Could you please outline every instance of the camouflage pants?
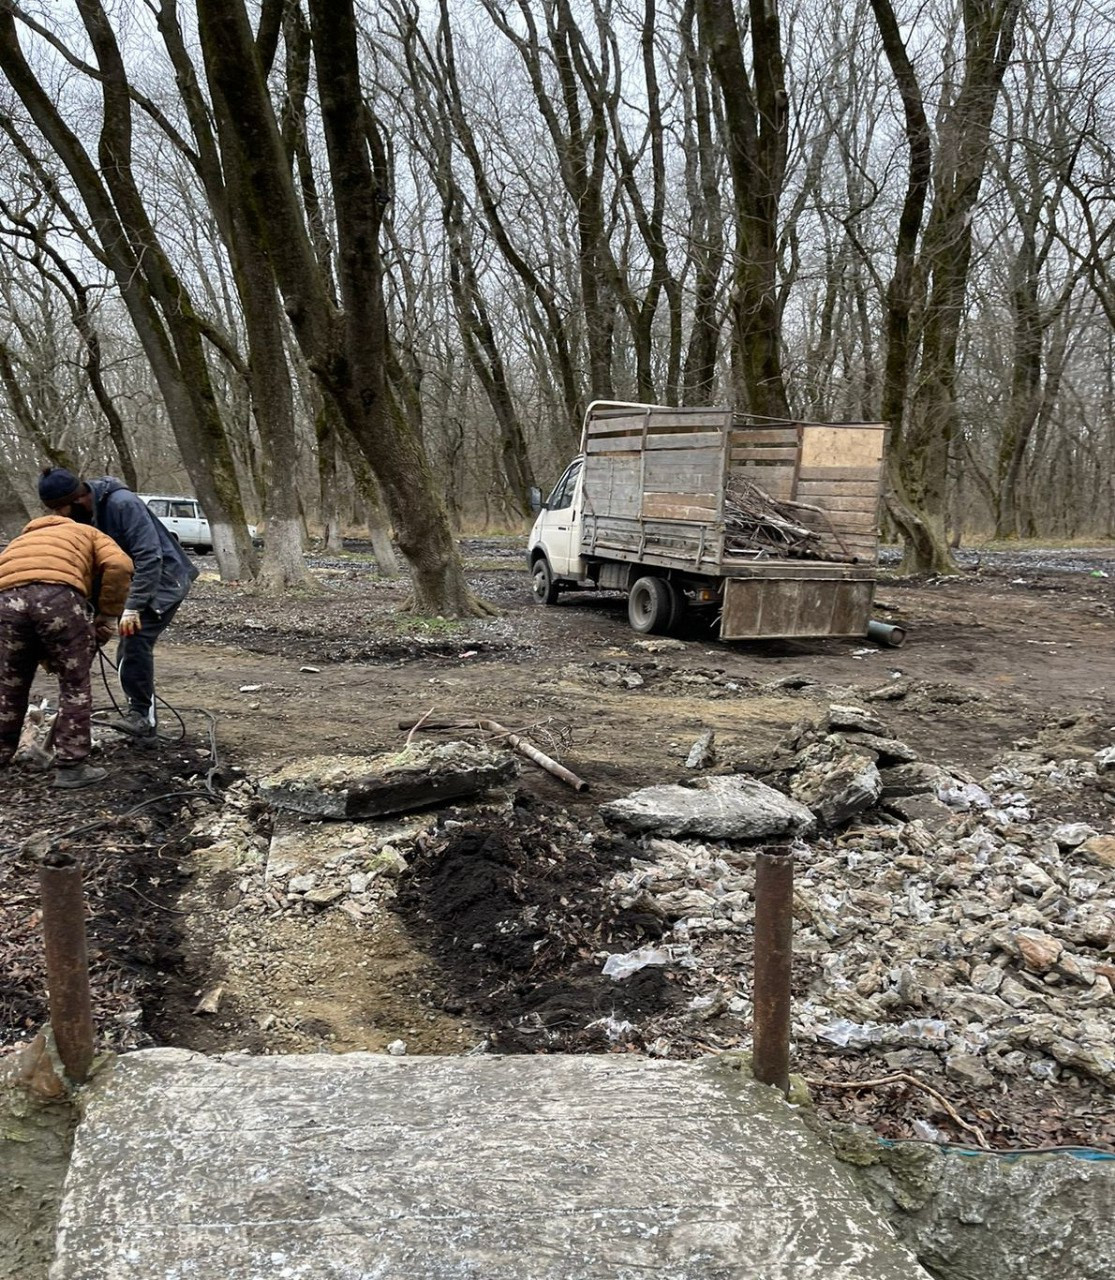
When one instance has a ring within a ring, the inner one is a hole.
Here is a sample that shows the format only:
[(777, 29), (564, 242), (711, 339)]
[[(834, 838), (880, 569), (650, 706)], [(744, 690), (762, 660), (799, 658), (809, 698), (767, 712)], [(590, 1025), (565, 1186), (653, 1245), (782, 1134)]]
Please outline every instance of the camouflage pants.
[(55, 725), (54, 742), (56, 762), (65, 766), (85, 759), (90, 751), (90, 722), (92, 706), (90, 670), (96, 647), (91, 618), (84, 597), (72, 587), (47, 583), (33, 583), (0, 592), (0, 762), (10, 757), (16, 748), (37, 666), (44, 658), (59, 679), (59, 714)]

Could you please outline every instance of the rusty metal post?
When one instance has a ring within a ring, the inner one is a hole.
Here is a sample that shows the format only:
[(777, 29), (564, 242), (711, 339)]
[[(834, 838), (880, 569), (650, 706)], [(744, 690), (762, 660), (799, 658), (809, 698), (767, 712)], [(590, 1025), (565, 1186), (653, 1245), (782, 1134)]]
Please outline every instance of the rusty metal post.
[(753, 1066), (756, 1079), (779, 1088), (786, 1095), (789, 1089), (793, 878), (793, 856), (789, 846), (773, 846), (757, 854), (754, 944), (754, 987)]
[(80, 1083), (86, 1079), (94, 1056), (94, 1037), (87, 952), (83, 885), (80, 863), (70, 854), (52, 851), (46, 854), (40, 868), (43, 933), (48, 982), (50, 1021), (60, 1058), (69, 1079)]

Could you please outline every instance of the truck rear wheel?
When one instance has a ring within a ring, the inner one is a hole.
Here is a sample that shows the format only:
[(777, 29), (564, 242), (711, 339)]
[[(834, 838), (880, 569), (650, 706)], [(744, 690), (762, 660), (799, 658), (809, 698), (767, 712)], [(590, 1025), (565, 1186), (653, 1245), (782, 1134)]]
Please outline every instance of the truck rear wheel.
[(675, 612), (675, 597), (673, 588), (667, 581), (658, 577), (648, 576), (637, 579), (630, 589), (628, 596), (628, 617), (632, 629), (642, 634), (663, 633), (671, 626)]
[(548, 606), (556, 604), (559, 595), (559, 591), (550, 566), (545, 556), (541, 556), (535, 561), (531, 571), (531, 589), (534, 600), (539, 604)]

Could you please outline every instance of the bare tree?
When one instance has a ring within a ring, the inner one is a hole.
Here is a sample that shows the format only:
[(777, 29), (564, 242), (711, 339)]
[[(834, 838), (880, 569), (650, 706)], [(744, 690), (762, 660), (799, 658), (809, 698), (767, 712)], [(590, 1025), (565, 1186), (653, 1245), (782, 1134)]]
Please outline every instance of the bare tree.
[[(285, 320), (261, 237), (245, 212), (252, 207), (237, 184), (243, 181), (242, 168), (226, 159), (237, 144), (227, 128), (229, 114), (226, 105), (217, 101), (211, 114), (205, 102), (181, 32), (175, 0), (160, 0), (156, 15), (159, 29), (171, 60), (196, 146), (196, 168), (230, 257), (248, 342), (247, 376), (255, 418), (261, 436), (266, 525), (266, 540), (258, 581), (261, 589), (279, 591), (292, 586), (307, 588), (314, 583), (302, 557), (302, 531), (297, 488), (297, 444), (290, 373), (285, 351)], [(275, 54), (275, 5), (265, 6), (259, 42), (261, 57)]]
[(751, 70), (746, 64), (733, 0), (697, 0), (697, 15), (723, 105), (725, 135), (733, 186), (736, 221), (733, 306), (734, 357), (740, 373), (740, 407), (758, 415), (786, 418), (790, 413), (783, 377), (781, 353), (781, 319), (778, 303), (778, 219), (787, 159), (788, 105), (778, 8), (774, 0), (748, 0)]
[[(962, 0), (964, 54), (962, 75), (953, 97), (940, 106), (935, 153), (920, 84), (908, 54), (891, 0), (871, 0), (884, 50), (898, 86), (904, 108), (909, 161), (907, 192), (896, 240), (895, 267), (888, 295), (887, 356), (882, 413), (893, 429), (888, 464), (888, 508), (905, 541), (904, 568), (916, 572), (951, 572), (954, 568), (945, 532), (949, 446), (957, 431), (956, 402), (957, 351), (972, 250), (972, 220), (988, 163), (990, 130), (1003, 79), (1012, 54), (1021, 0)], [(931, 193), (932, 201), (922, 230), (923, 211)]]
[(238, 145), (228, 159), (243, 169), (239, 189), (249, 203), (253, 227), (263, 240), (292, 324), (311, 370), (334, 401), (381, 483), (414, 584), (414, 607), (421, 612), (461, 615), (483, 608), (468, 590), (443, 505), (435, 489), (427, 457), (387, 384), (387, 364), (390, 359), (379, 235), (390, 184), (381, 128), (364, 102), (359, 76), (355, 16), (352, 4), (310, 0), (310, 27), (337, 224), (337, 269), (343, 310), (339, 312), (328, 295), (293, 187), (282, 142), (244, 4), (199, 0), (198, 17), (207, 71), (215, 99), (228, 114), (223, 126)]
[[(255, 556), (249, 540), (233, 464), (223, 426), (215, 408), (203, 343), (207, 331), (181, 278), (174, 271), (149, 218), (132, 171), (132, 130), (131, 101), (123, 61), (106, 13), (98, 0), (78, 0), (78, 9), (97, 59), (103, 106), (99, 143), (99, 165), (94, 165), (84, 146), (35, 76), (18, 42), (13, 0), (0, 0), (0, 67), (49, 147), (67, 169), (85, 207), (93, 234), (83, 236), (86, 246), (112, 270), (165, 399), (185, 463), (209, 516), (219, 562), (225, 577), (248, 578), (254, 570)], [(22, 132), (9, 117), (4, 127), (22, 140)], [(38, 157), (25, 152), (25, 157), (41, 171)], [(71, 217), (72, 226), (81, 231), (84, 219)]]

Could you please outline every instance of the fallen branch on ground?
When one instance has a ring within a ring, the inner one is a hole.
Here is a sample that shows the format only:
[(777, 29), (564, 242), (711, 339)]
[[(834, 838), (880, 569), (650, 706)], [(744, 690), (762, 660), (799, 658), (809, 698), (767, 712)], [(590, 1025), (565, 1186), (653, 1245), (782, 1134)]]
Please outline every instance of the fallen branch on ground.
[(398, 729), (414, 732), (420, 727), (424, 729), (480, 729), (502, 739), (509, 746), (578, 791), (588, 790), (588, 783), (520, 736), (497, 722), (488, 718), (449, 720), (431, 720), (428, 712), (418, 719), (399, 722)]
[(982, 1131), (977, 1127), (963, 1120), (951, 1103), (935, 1089), (918, 1078), (907, 1073), (896, 1073), (888, 1076), (862, 1081), (829, 1081), (806, 1077), (806, 1083), (810, 1088), (837, 1089), (867, 1089), (889, 1084), (901, 1083), (911, 1085), (922, 1090), (934, 1098), (960, 1128), (974, 1135), (979, 1145), (984, 1149), (991, 1150), (990, 1145)]

